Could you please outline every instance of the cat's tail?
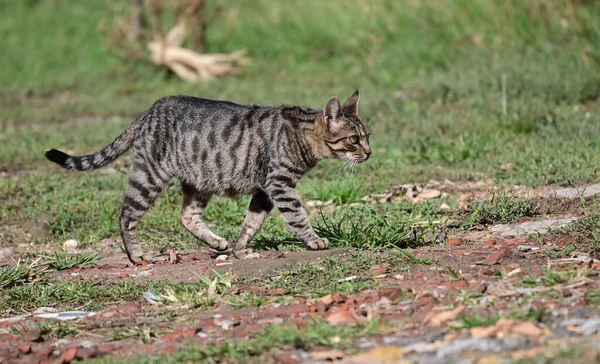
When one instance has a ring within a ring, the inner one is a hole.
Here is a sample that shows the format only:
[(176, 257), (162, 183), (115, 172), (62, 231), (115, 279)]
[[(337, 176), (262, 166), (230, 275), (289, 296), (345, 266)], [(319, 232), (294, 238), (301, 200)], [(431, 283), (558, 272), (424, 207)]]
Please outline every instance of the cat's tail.
[(52, 149), (45, 152), (46, 158), (68, 170), (81, 171), (86, 171), (96, 169), (104, 166), (118, 158), (122, 154), (132, 147), (137, 131), (144, 118), (147, 113), (143, 113), (120, 135), (110, 144), (98, 152), (83, 156), (72, 156), (56, 149)]

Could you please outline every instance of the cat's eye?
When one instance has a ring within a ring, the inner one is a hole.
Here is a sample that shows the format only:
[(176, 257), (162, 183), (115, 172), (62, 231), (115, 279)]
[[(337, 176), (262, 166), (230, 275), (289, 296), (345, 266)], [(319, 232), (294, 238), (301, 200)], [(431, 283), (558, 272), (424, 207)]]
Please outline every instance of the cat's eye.
[(351, 136), (350, 135), (349, 140), (352, 144), (358, 144), (359, 140), (358, 136)]

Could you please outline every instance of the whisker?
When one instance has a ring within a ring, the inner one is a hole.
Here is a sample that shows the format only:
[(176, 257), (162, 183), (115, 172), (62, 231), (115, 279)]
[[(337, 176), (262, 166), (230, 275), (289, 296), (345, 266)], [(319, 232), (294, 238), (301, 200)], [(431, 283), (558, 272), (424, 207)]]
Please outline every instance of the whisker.
[(382, 114), (377, 114), (373, 116), (366, 124), (368, 128), (371, 128), (381, 121), (382, 119), (377, 120), (375, 123), (372, 123), (373, 120), (381, 115)]

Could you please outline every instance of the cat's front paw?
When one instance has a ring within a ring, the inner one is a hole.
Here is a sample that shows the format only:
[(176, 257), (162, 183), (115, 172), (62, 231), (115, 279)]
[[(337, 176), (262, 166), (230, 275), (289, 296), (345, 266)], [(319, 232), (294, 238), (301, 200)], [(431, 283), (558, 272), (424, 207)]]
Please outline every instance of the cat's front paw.
[(311, 250), (324, 250), (329, 248), (329, 242), (327, 238), (319, 238), (317, 239), (306, 243), (306, 247)]

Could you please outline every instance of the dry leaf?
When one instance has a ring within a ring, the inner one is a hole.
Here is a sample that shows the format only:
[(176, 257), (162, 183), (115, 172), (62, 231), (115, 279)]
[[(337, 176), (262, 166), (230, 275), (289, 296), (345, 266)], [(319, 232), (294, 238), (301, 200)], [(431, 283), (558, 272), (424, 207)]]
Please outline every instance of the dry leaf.
[(367, 352), (360, 353), (356, 355), (349, 357), (341, 363), (364, 364), (376, 363), (379, 364), (397, 364), (405, 362), (409, 364), (409, 361), (404, 361), (401, 359), (404, 354), (404, 349), (399, 347), (391, 346), (383, 346), (371, 350)]
[(463, 305), (462, 305), (450, 311), (445, 311), (435, 314), (430, 317), (425, 319), (431, 326), (438, 327), (447, 322), (455, 319), (467, 308)]

